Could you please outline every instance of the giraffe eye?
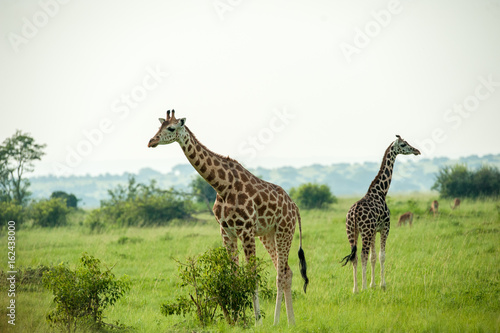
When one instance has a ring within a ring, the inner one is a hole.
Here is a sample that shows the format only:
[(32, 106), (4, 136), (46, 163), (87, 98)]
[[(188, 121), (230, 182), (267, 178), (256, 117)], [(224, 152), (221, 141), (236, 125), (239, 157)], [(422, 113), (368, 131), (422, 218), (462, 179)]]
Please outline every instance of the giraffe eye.
[(171, 131), (169, 132), (174, 132), (175, 130), (175, 128), (171, 127), (167, 127), (167, 130)]

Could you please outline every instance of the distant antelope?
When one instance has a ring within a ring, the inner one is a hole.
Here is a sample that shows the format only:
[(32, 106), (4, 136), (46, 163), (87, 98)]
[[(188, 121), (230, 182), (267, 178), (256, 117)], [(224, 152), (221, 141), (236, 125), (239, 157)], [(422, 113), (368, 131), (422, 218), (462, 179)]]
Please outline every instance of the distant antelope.
[(453, 210), (457, 208), (459, 208), (461, 202), (459, 198), (455, 198), (453, 202), (452, 207)]
[(437, 200), (434, 200), (431, 205), (430, 210), (429, 208), (429, 212), (432, 212), (434, 217), (435, 217), (437, 213), (438, 215), (438, 207), (439, 205)]
[(398, 224), (398, 226), (401, 226), (402, 224), (406, 224), (408, 221), (411, 228), (412, 224), (413, 218), (413, 213), (411, 212), (407, 212), (403, 214), (399, 217)]

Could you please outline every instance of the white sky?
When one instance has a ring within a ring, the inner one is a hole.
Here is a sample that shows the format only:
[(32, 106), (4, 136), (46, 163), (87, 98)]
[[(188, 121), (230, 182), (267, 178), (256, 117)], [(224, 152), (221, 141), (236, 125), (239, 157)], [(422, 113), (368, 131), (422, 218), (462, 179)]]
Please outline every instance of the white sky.
[(500, 153), (500, 0), (331, 1), (276, 1), (254, 0), (156, 1), (0, 0), (0, 134), (0, 143), (19, 129), (30, 133), (38, 143), (47, 143), (46, 154), (36, 165), (36, 174), (86, 174), (133, 172), (144, 166), (167, 172), (174, 165), (187, 162), (179, 147), (172, 146), (147, 149), (147, 143), (156, 131), (166, 110), (174, 108), (178, 117), (186, 117), (188, 126), (205, 145), (215, 152), (235, 158), (248, 167), (296, 166), (342, 162), (380, 161), (385, 149), (397, 133), (423, 152), (423, 158), (494, 154)]

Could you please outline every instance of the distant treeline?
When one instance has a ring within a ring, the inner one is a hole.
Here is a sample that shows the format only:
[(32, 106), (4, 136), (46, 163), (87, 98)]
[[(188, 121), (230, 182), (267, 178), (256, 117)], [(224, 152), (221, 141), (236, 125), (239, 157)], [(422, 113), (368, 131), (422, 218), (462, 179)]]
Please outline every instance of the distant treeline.
[[(108, 190), (120, 185), (126, 185), (130, 176), (134, 176), (137, 182), (147, 184), (154, 179), (159, 188), (174, 188), (182, 191), (186, 191), (197, 174), (190, 164), (181, 164), (176, 166), (169, 173), (164, 173), (148, 168), (142, 169), (136, 174), (128, 174), (116, 175), (106, 174), (98, 176), (77, 176), (63, 177), (47, 176), (30, 178), (31, 190), (34, 198), (44, 198), (49, 197), (53, 191), (62, 191), (75, 194), (79, 201), (79, 206), (86, 207), (100, 207), (100, 201), (107, 198)], [(366, 162), (353, 164), (345, 163), (326, 165), (317, 164), (298, 168), (292, 167), (284, 167), (269, 169), (261, 167), (249, 170), (261, 178), (279, 185), (288, 191), (292, 188), (307, 183), (326, 184), (335, 196), (359, 195), (364, 194), (380, 168), (380, 162)], [(457, 159), (439, 158), (429, 159), (417, 157), (407, 158), (403, 157), (396, 161), (390, 193), (430, 191), (436, 181), (441, 168), (458, 164), (465, 165), (471, 170), (478, 170), (484, 165), (500, 168), (500, 154), (480, 157), (475, 155)]]

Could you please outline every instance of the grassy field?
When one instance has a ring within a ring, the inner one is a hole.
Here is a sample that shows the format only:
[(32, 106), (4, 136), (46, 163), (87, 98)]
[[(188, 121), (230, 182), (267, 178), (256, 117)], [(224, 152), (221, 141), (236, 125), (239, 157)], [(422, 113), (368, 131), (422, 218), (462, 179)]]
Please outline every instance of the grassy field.
[[(181, 260), (222, 244), (217, 223), (209, 215), (201, 216), (205, 221), (189, 223), (169, 227), (117, 229), (100, 234), (93, 234), (76, 222), (71, 226), (55, 229), (18, 229), (16, 235), (16, 266), (21, 267), (35, 267), (39, 265), (55, 265), (65, 261), (73, 268), (84, 251), (110, 265), (117, 276), (128, 275), (133, 287), (117, 304), (105, 312), (106, 322), (119, 322), (139, 332), (206, 331), (231, 331), (350, 332), (500, 332), (500, 200), (464, 201), (459, 209), (452, 211), (446, 201), (441, 201), (441, 213), (435, 218), (425, 213), (432, 197), (417, 194), (390, 197), (388, 201), (392, 214), (392, 227), (387, 244), (386, 261), (386, 291), (380, 288), (368, 289), (353, 295), (352, 267), (339, 265), (339, 260), (350, 252), (345, 231), (345, 215), (349, 207), (358, 198), (342, 198), (328, 210), (302, 211), (303, 244), (308, 266), (310, 284), (306, 295), (302, 291), (302, 282), (298, 269), (298, 231), (290, 255), (290, 264), (295, 273), (293, 288), (296, 325), (288, 328), (284, 306), (279, 327), (273, 327), (274, 300), (261, 300), (261, 307), (265, 314), (262, 327), (232, 328), (222, 322), (207, 328), (198, 327), (194, 318), (176, 316), (166, 317), (160, 314), (160, 304), (175, 298), (178, 293), (175, 258)], [(49, 331), (44, 315), (53, 307), (51, 294), (43, 289), (18, 286), (16, 297), (16, 329), (7, 324), (6, 309), (8, 299), (6, 290), (1, 291), (0, 332), (42, 332)], [(397, 227), (397, 216), (411, 208), (416, 214), (413, 227)], [(269, 266), (269, 283), (274, 285), (275, 273), (269, 257), (258, 240), (258, 256), (265, 259)], [(2, 269), (7, 265), (7, 236), (5, 230), (0, 235), (0, 248), (4, 250)], [(380, 269), (377, 263), (376, 282), (380, 282)], [(361, 268), (358, 272), (361, 281)]]

